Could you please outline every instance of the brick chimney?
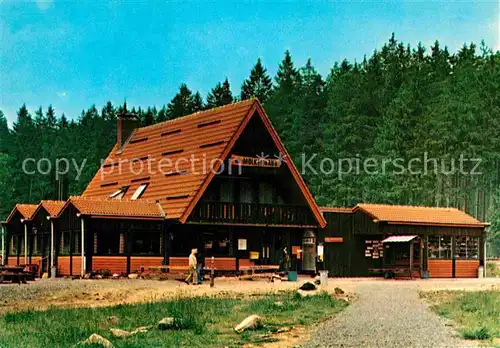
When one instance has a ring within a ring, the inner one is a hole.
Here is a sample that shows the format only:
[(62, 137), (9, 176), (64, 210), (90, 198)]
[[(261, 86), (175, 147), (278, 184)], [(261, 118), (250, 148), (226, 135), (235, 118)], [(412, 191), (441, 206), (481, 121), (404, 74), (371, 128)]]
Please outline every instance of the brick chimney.
[(124, 111), (119, 114), (117, 118), (117, 138), (118, 148), (120, 149), (131, 134), (138, 126), (139, 120), (136, 115), (128, 112), (125, 107)]

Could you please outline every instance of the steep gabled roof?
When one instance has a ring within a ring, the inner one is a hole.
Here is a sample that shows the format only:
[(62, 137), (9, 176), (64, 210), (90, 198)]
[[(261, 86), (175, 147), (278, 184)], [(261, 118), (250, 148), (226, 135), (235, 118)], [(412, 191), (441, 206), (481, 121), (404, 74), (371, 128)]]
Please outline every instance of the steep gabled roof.
[(470, 227), (486, 227), (488, 224), (481, 222), (473, 217), (460, 210), (455, 208), (435, 207), (409, 206), (378, 204), (358, 204), (352, 211), (362, 211), (374, 219), (391, 224), (405, 224), (420, 225), (443, 226)]
[(65, 201), (49, 200), (42, 200), (37, 206), (31, 217), (32, 220), (35, 216), (42, 208), (45, 209), (51, 218), (53, 218), (57, 217), (64, 206), (66, 202)]
[(160, 220), (164, 219), (164, 214), (161, 207), (156, 202), (147, 200), (139, 200), (133, 201), (126, 199), (119, 200), (117, 199), (106, 199), (95, 197), (91, 197), (71, 196), (60, 211), (58, 216), (61, 216), (68, 206), (73, 205), (80, 214), (88, 216), (97, 217), (140, 219), (156, 219)]
[[(177, 219), (184, 224), (199, 200), (241, 134), (252, 117), (260, 117), (280, 152), (289, 157), (282, 143), (259, 102), (255, 98), (208, 110), (150, 126), (136, 129), (121, 150), (115, 146), (106, 160), (82, 195), (84, 197), (108, 197), (122, 187), (129, 186), (127, 196), (145, 182), (149, 184), (141, 198), (132, 202), (139, 202), (143, 200), (159, 201), (168, 219)], [(326, 223), (312, 196), (292, 161), (287, 159), (286, 163), (317, 220), (319, 225), (324, 226)], [(188, 159), (195, 158), (194, 162), (183, 161), (176, 167), (171, 166), (180, 158)], [(214, 170), (209, 170), (212, 164)], [(131, 161), (134, 165), (130, 166)]]
[(21, 214), (22, 218), (26, 220), (30, 220), (37, 207), (37, 205), (29, 204), (16, 204), (16, 205), (13, 209), (9, 215), (6, 220), (6, 223), (10, 223), (16, 212), (18, 212)]

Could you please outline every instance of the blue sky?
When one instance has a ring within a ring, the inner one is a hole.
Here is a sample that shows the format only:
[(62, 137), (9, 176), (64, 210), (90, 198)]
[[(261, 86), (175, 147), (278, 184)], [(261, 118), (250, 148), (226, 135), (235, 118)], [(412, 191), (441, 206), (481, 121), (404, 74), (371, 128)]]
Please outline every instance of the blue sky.
[(107, 100), (120, 104), (126, 98), (129, 105), (160, 106), (169, 102), (182, 82), (205, 95), (218, 82), (228, 77), (234, 93), (239, 93), (240, 86), (259, 56), (273, 76), (285, 50), (289, 49), (296, 64), (302, 66), (309, 56), (321, 75), (326, 75), (335, 61), (360, 59), (382, 45), (394, 31), (398, 40), (415, 45), (420, 41), (428, 47), (437, 39), (454, 52), (465, 42), (479, 42), (483, 38), (489, 46), (499, 50), (499, 1), (473, 3), (440, 1), (410, 2), (310, 2), (306, 4), (295, 2), (199, 2), (83, 1), (23, 1), (0, 0), (0, 106), (11, 123), (15, 118), (17, 109), (25, 102), (32, 112), (39, 106), (53, 105), (58, 115), (64, 112), (69, 118), (78, 117), (81, 110), (95, 104), (100, 108)]

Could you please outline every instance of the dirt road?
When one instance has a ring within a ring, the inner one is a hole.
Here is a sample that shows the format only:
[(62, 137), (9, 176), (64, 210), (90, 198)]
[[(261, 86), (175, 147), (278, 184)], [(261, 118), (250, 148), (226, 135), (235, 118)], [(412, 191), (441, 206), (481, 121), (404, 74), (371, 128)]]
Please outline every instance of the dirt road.
[(453, 324), (446, 321), (430, 311), (427, 306), (419, 297), (419, 290), (461, 289), (466, 290), (482, 290), (494, 288), (500, 289), (500, 281), (486, 279), (454, 280), (448, 280), (388, 281), (346, 281), (343, 288), (356, 293), (358, 297), (357, 301), (338, 316), (320, 325), (311, 334), (311, 339), (303, 347), (387, 347), (448, 347), (452, 348), (476, 346), (475, 342), (462, 340), (452, 326)]

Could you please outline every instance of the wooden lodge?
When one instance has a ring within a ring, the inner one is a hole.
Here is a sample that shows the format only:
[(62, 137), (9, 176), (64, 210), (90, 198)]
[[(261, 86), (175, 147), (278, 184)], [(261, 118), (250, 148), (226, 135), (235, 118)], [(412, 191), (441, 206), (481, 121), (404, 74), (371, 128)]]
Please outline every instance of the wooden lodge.
[[(65, 201), (42, 201), (37, 205), (17, 204), (3, 224), (6, 231), (2, 239), (2, 263), (6, 265), (38, 264), (53, 276), (82, 276), (87, 273), (108, 270), (112, 273), (127, 274), (145, 269), (162, 267), (171, 272), (181, 272), (187, 269), (189, 251), (196, 247), (209, 265), (213, 257), (217, 272), (239, 272), (253, 268), (278, 267), (282, 262), (284, 248), (288, 252), (293, 271), (314, 272), (321, 267), (328, 269), (331, 276), (368, 276), (391, 267), (413, 266), (409, 271), (421, 276), (428, 272), (431, 277), (475, 277), (484, 262), (485, 224), (455, 209), (405, 207), (361, 204), (353, 208), (319, 208), (309, 191), (259, 102), (252, 99), (138, 129), (136, 116), (124, 113), (118, 117), (117, 143), (81, 196), (74, 196)], [(389, 236), (405, 236), (405, 242), (383, 243)]]

